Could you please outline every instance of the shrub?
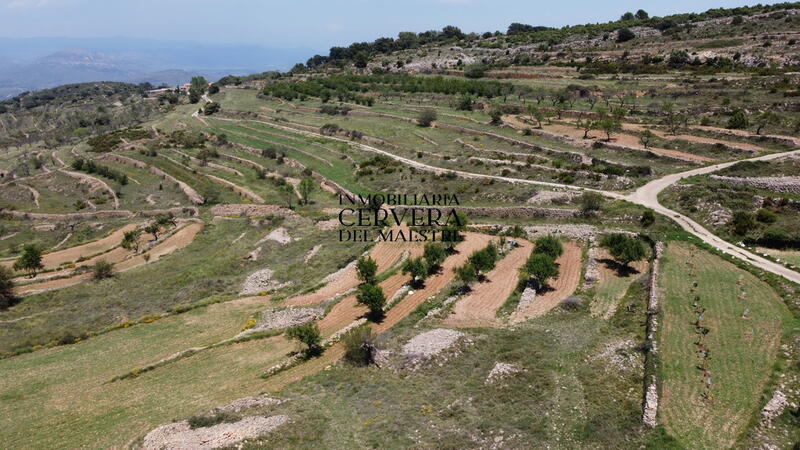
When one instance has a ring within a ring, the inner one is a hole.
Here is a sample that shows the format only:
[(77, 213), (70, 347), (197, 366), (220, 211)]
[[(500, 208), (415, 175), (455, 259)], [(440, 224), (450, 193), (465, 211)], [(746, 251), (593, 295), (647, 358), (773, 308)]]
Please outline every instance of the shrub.
[(749, 125), (749, 121), (744, 111), (740, 109), (735, 110), (727, 123), (727, 128), (732, 129), (746, 129)]
[(740, 236), (744, 236), (758, 227), (758, 225), (753, 214), (745, 211), (736, 211), (730, 223), (733, 233)]
[(365, 283), (374, 283), (377, 270), (377, 264), (373, 258), (369, 257), (360, 257), (358, 260), (356, 265), (357, 275), (360, 280)]
[(222, 423), (234, 422), (240, 419), (236, 415), (223, 411), (224, 412), (219, 412), (212, 415), (199, 415), (188, 418), (187, 421), (191, 429), (204, 428), (213, 426)]
[(422, 127), (430, 127), (433, 122), (437, 119), (437, 115), (434, 109), (428, 108), (424, 108), (420, 113), (417, 120), (419, 125)]
[(581, 211), (584, 215), (590, 215), (596, 212), (601, 210), (603, 203), (603, 198), (601, 194), (593, 192), (586, 192), (581, 195), (579, 202)]
[(618, 31), (617, 36), (617, 42), (626, 42), (631, 40), (635, 38), (636, 36), (634, 32), (627, 28), (623, 28)]
[(476, 64), (471, 64), (465, 67), (464, 72), (464, 76), (467, 78), (475, 79), (479, 78), (483, 78), (486, 74), (487, 68), (484, 64), (478, 63), (474, 63)]
[(538, 254), (544, 254), (550, 256), (554, 260), (563, 254), (563, 245), (557, 238), (551, 235), (547, 235), (540, 238), (535, 241), (535, 248), (533, 253)]
[(644, 243), (637, 238), (621, 233), (612, 233), (601, 237), (599, 242), (601, 247), (606, 248), (614, 259), (615, 259), (626, 268), (631, 262), (640, 260), (644, 258), (646, 253)]
[(13, 287), (14, 289), (13, 275), (12, 271), (4, 266), (0, 266), (0, 310), (7, 309), (15, 304), (20, 300), (14, 294)]
[(345, 360), (355, 365), (365, 366), (373, 363), (376, 350), (374, 343), (375, 339), (375, 335), (372, 329), (369, 325), (364, 324), (348, 331), (341, 339), (345, 347)]
[(304, 353), (307, 358), (317, 356), (322, 353), (323, 349), (320, 344), (321, 342), (321, 337), (319, 329), (316, 323), (309, 323), (289, 328), (286, 332), (287, 337), (292, 340), (296, 340), (306, 345)]
[(93, 266), (92, 271), (94, 280), (102, 280), (113, 276), (113, 265), (109, 262), (104, 259), (99, 259)]
[(777, 214), (771, 210), (762, 208), (757, 211), (756, 216), (756, 221), (769, 224), (776, 222), (777, 218)]
[(640, 224), (644, 227), (649, 227), (654, 224), (656, 219), (655, 215), (653, 211), (648, 209), (644, 211), (640, 219)]
[(551, 256), (541, 253), (537, 254), (535, 253), (530, 256), (524, 267), (525, 272), (530, 276), (534, 277), (538, 283), (539, 287), (546, 286), (548, 279), (557, 277), (559, 273), (559, 268)]

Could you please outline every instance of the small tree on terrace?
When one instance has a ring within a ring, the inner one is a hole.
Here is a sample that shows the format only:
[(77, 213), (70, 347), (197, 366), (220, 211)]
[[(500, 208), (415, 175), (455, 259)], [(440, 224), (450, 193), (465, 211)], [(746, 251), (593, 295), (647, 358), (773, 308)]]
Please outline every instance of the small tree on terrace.
[(424, 284), (424, 282), (428, 275), (428, 267), (423, 257), (418, 257), (416, 258), (406, 260), (402, 268), (402, 273), (412, 276), (411, 285), (416, 288), (421, 288)]
[(359, 286), (356, 298), (359, 303), (369, 308), (369, 313), (368, 317), (373, 321), (379, 321), (384, 315), (383, 309), (386, 303), (386, 297), (381, 287), (375, 284), (370, 283), (366, 283)]
[(137, 252), (139, 248), (139, 241), (141, 234), (141, 229), (137, 228), (130, 231), (125, 232), (121, 245), (124, 249), (132, 251)]
[(109, 262), (104, 259), (100, 259), (93, 265), (92, 270), (94, 280), (99, 281), (113, 276), (113, 265)]
[(630, 268), (629, 263), (640, 260), (644, 258), (646, 254), (645, 245), (641, 240), (626, 234), (620, 233), (613, 233), (602, 236), (599, 243), (601, 247), (606, 248), (614, 259), (622, 264), (622, 268), (626, 270)]
[(534, 120), (538, 123), (538, 128), (542, 128), (542, 122), (545, 117), (541, 110), (536, 106), (531, 104), (527, 106), (527, 110), (529, 114), (532, 121)]
[(554, 260), (563, 254), (563, 246), (560, 240), (559, 240), (554, 236), (548, 235), (538, 238), (535, 242), (534, 254), (544, 254), (550, 256)]
[(728, 122), (727, 128), (732, 129), (746, 129), (749, 125), (749, 121), (744, 111), (740, 109), (736, 109), (733, 113)]
[(603, 198), (601, 194), (594, 192), (584, 192), (579, 199), (581, 212), (585, 215), (592, 215), (597, 212), (601, 210), (603, 203)]
[(302, 198), (303, 203), (307, 205), (309, 204), (309, 198), (311, 194), (314, 190), (316, 185), (313, 179), (309, 177), (305, 177), (298, 185), (298, 189)]
[(549, 255), (541, 253), (535, 253), (530, 256), (523, 269), (538, 282), (538, 288), (546, 286), (549, 279), (552, 278), (557, 277), (559, 273), (559, 267)]
[(38, 271), (44, 268), (42, 261), (42, 252), (35, 245), (25, 245), (22, 254), (16, 261), (13, 266), (14, 270), (27, 272), (30, 278), (35, 278)]
[(457, 106), (458, 111), (459, 110), (466, 111), (472, 111), (474, 102), (472, 96), (471, 96), (467, 94), (461, 97)]
[(470, 283), (474, 282), (478, 279), (475, 267), (469, 261), (455, 269), (455, 274), (457, 279), (463, 283), (464, 287), (467, 287)]
[(649, 144), (652, 140), (654, 138), (654, 134), (648, 129), (647, 129), (641, 134), (639, 139), (641, 144), (643, 145), (645, 149), (649, 148)]
[(365, 283), (374, 283), (377, 272), (377, 264), (374, 259), (369, 256), (365, 257), (361, 256), (357, 261), (356, 267), (358, 279)]
[(289, 328), (286, 332), (287, 337), (292, 340), (296, 340), (307, 346), (304, 352), (306, 358), (310, 358), (321, 354), (323, 350), (321, 343), (321, 337), (319, 329), (316, 323), (309, 323)]
[(436, 111), (430, 108), (424, 108), (419, 114), (417, 121), (420, 127), (430, 127), (437, 118)]
[(156, 223), (152, 223), (144, 228), (144, 232), (148, 233), (153, 235), (153, 240), (158, 240), (158, 234), (160, 231), (160, 226)]
[(18, 302), (18, 299), (15, 295), (13, 290), (14, 286), (13, 277), (13, 272), (4, 266), (0, 266), (0, 311), (9, 308)]
[(435, 273), (439, 269), (446, 258), (447, 254), (445, 250), (441, 245), (434, 243), (429, 243), (425, 245), (423, 254), (429, 273)]
[(760, 135), (762, 130), (766, 127), (780, 124), (781, 120), (779, 115), (772, 111), (768, 110), (758, 115), (755, 120), (756, 126), (756, 134)]
[(622, 130), (622, 126), (620, 121), (612, 117), (608, 117), (601, 120), (597, 123), (597, 128), (603, 131), (607, 136), (607, 141), (611, 142), (612, 134), (618, 132)]

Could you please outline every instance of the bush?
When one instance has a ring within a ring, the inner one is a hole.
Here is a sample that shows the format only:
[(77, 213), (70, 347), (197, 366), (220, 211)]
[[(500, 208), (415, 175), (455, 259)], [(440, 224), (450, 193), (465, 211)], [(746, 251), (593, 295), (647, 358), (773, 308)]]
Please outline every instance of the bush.
[(758, 210), (756, 214), (756, 221), (769, 224), (777, 221), (777, 215), (774, 211), (767, 209), (761, 208), (763, 209)]
[(113, 277), (113, 267), (112, 263), (108, 262), (104, 259), (99, 259), (93, 266), (92, 271), (93, 275), (93, 279), (97, 281)]
[(740, 236), (744, 236), (759, 227), (753, 214), (745, 211), (736, 211), (730, 223), (732, 228), (733, 233)]
[(323, 349), (320, 344), (321, 342), (321, 337), (319, 329), (315, 323), (309, 323), (289, 328), (286, 332), (287, 337), (292, 340), (296, 340), (306, 345), (306, 348), (304, 352), (307, 358), (320, 355)]
[(342, 341), (345, 347), (345, 360), (355, 365), (362, 366), (373, 364), (376, 350), (374, 343), (375, 339), (375, 335), (371, 327), (365, 324), (350, 330), (342, 337)]
[(582, 305), (582, 300), (577, 297), (572, 296), (565, 299), (560, 302), (560, 307), (566, 310), (571, 311), (579, 310)]
[(551, 235), (547, 235), (540, 238), (535, 241), (535, 248), (533, 253), (538, 254), (544, 254), (550, 256), (554, 260), (563, 254), (563, 245), (557, 238)]
[(0, 266), (0, 311), (4, 310), (16, 304), (19, 300), (14, 294), (13, 287), (14, 289), (13, 275), (12, 271), (4, 266)]
[(749, 125), (749, 121), (746, 115), (743, 110), (739, 109), (734, 111), (727, 124), (727, 128), (732, 129), (746, 129)]
[(618, 31), (617, 36), (617, 42), (626, 42), (631, 40), (635, 38), (637, 36), (630, 29), (626, 28), (623, 28)]
[(585, 215), (590, 215), (596, 212), (601, 210), (604, 200), (601, 194), (594, 192), (584, 192), (580, 198), (580, 205), (581, 212)]
[(430, 127), (433, 122), (437, 119), (437, 115), (434, 109), (428, 108), (424, 108), (420, 113), (417, 121), (420, 126), (425, 127)]
[(612, 233), (601, 237), (599, 242), (600, 246), (607, 249), (613, 258), (623, 265), (623, 267), (628, 267), (630, 263), (644, 258), (646, 253), (644, 243), (640, 240), (627, 234), (619, 233)]
[(191, 429), (204, 428), (213, 426), (222, 423), (226, 423), (235, 422), (239, 420), (237, 416), (225, 411), (210, 415), (199, 415), (188, 418), (187, 421)]
[(483, 78), (486, 74), (487, 68), (484, 64), (477, 63), (466, 66), (464, 70), (464, 76), (467, 78), (475, 79), (479, 78)]

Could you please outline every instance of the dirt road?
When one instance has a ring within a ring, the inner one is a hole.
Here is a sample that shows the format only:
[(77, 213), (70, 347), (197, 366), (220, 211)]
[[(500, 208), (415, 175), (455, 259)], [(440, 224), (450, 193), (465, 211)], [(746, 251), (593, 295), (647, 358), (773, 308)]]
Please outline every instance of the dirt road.
[[(694, 175), (711, 173), (743, 161), (759, 161), (775, 159), (789, 155), (800, 154), (800, 150), (764, 155), (752, 158), (712, 165), (675, 174), (671, 174), (651, 182), (629, 195), (613, 192), (562, 184), (451, 170), (425, 164), (365, 144), (352, 142), (342, 138), (333, 137), (263, 121), (254, 121), (280, 129), (312, 137), (336, 140), (355, 146), (364, 151), (384, 155), (415, 168), (439, 174), (452, 173), (465, 178), (482, 179), (493, 179), (505, 182), (547, 186), (564, 189), (596, 192), (613, 199), (629, 201), (652, 209), (659, 213), (672, 218), (686, 231), (696, 236), (706, 243), (725, 253), (752, 264), (766, 271), (779, 275), (796, 283), (800, 283), (800, 274), (780, 265), (740, 248), (721, 239), (687, 217), (662, 206), (658, 203), (657, 196), (663, 189), (683, 178)], [(240, 120), (223, 118), (215, 119), (239, 123)]]

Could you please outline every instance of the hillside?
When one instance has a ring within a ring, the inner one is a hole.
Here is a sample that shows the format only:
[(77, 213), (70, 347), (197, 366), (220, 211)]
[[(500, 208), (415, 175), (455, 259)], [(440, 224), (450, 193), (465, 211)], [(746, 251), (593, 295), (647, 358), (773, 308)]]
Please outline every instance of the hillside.
[(800, 78), (794, 40), (800, 32), (800, 4), (791, 3), (652, 18), (640, 10), (612, 23), (550, 29), (516, 22), (506, 33), (467, 34), (453, 27), (337, 48), (286, 71), (224, 77), (214, 84), (195, 77), (190, 89), (147, 92), (151, 86), (104, 82), (79, 84), (26, 93), (0, 103), (0, 425), (2, 448), (714, 448), (793, 448), (800, 440), (797, 424), (800, 290)]

